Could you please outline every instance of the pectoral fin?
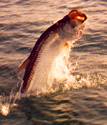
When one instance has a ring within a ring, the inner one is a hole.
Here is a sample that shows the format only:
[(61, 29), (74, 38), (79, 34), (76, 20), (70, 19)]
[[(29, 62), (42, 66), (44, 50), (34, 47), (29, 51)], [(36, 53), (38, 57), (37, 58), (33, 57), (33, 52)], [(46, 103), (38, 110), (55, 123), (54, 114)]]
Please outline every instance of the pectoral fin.
[(18, 68), (19, 72), (25, 69), (28, 64), (30, 60), (28, 57), (21, 65), (20, 64)]

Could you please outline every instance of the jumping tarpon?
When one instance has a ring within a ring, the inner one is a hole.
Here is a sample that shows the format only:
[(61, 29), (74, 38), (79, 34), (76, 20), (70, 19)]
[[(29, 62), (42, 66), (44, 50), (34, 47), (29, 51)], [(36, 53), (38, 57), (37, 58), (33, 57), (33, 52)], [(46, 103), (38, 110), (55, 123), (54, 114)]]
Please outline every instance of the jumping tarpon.
[[(54, 24), (50, 27), (40, 36), (31, 52), (31, 53), (27, 59), (22, 63), (19, 68), (20, 70), (25, 69), (24, 75), (23, 78), (23, 82), (21, 90), (22, 93), (32, 93), (43, 92), (47, 91), (47, 89), (50, 83), (48, 81), (50, 78), (49, 77), (50, 72), (53, 68), (52, 67), (53, 63), (56, 58), (61, 53), (65, 54), (70, 52), (69, 50), (71, 49), (72, 45), (73, 42), (78, 40), (78, 35), (79, 37), (82, 32), (84, 27), (84, 22), (87, 18), (85, 14), (77, 10), (73, 10), (63, 18)], [(60, 62), (59, 63), (60, 65)]]

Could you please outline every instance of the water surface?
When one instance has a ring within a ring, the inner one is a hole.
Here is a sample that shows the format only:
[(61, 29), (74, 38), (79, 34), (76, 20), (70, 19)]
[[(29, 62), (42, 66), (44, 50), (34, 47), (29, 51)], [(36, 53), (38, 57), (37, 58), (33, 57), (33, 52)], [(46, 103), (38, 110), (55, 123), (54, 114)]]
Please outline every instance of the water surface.
[[(88, 18), (86, 25), (86, 29), (83, 37), (79, 41), (77, 46), (72, 50), (71, 55), (71, 62), (73, 63), (78, 62), (79, 68), (75, 71), (84, 75), (89, 74), (95, 79), (91, 84), (89, 88), (86, 86), (77, 90), (73, 89), (68, 91), (61, 92), (57, 92), (44, 97), (37, 97), (25, 98), (20, 101), (18, 107), (12, 109), (12, 110), (8, 117), (0, 116), (0, 125), (12, 125), (10, 124), (19, 125), (24, 125), (22, 124), (31, 125), (92, 125), (107, 125), (107, 87), (106, 83), (107, 79), (107, 33), (107, 1), (105, 0), (58, 0), (39, 0), (13, 0), (15, 1), (7, 0), (1, 0), (0, 3), (0, 94), (5, 93), (9, 93), (13, 86), (15, 86), (18, 80), (17, 73), (17, 67), (29, 54), (36, 41), (42, 32), (48, 27), (68, 13), (72, 9), (77, 8), (83, 11), (87, 14)], [(98, 85), (92, 85), (96, 83)]]

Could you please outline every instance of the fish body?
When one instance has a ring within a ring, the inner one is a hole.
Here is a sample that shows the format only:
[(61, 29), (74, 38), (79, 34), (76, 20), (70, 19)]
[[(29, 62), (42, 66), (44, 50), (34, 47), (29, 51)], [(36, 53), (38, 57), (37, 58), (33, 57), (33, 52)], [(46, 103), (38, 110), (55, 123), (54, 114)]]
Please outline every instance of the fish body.
[[(73, 41), (76, 41), (79, 33), (83, 30), (83, 23), (86, 19), (87, 18), (86, 15), (77, 10), (72, 10), (71, 12), (62, 19), (57, 22), (47, 29), (40, 37), (37, 41), (29, 56), (20, 67), (20, 69), (26, 68), (25, 69), (25, 74), (24, 72), (23, 82), (21, 90), (22, 93), (31, 93), (46, 92), (48, 87), (51, 86), (51, 80), (50, 82), (52, 75), (51, 77), (50, 72), (52, 72), (53, 68), (54, 68), (53, 65), (55, 61), (58, 57), (59, 55), (63, 55), (62, 58), (65, 58), (65, 62), (69, 57), (69, 53), (72, 46)], [(59, 63), (60, 65), (60, 62)]]

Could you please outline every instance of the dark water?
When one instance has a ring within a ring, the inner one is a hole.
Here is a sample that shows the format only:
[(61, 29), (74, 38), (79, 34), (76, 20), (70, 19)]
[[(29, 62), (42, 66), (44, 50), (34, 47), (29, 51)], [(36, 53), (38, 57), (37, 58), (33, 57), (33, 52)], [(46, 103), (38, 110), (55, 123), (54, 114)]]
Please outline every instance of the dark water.
[(79, 67), (76, 72), (84, 75), (88, 73), (93, 79), (91, 83), (89, 89), (87, 85), (77, 90), (73, 89), (69, 91), (59, 92), (54, 93), (44, 97), (37, 97), (25, 98), (19, 101), (18, 107), (12, 109), (11, 113), (6, 117), (0, 116), (0, 125), (36, 125), (107, 125), (107, 84), (106, 86), (107, 80), (107, 33), (107, 0), (60, 0), (39, 0), (2, 0), (0, 2), (0, 94), (5, 93), (10, 91), (13, 86), (15, 86), (18, 80), (17, 73), (17, 68), (21, 61), (25, 59), (29, 54), (35, 42), (43, 31), (49, 26), (61, 18), (72, 9), (77, 8), (84, 11), (87, 14), (88, 18), (86, 25), (86, 30), (83, 37), (79, 40), (79, 44), (72, 50), (71, 55), (71, 62), (78, 62)]

